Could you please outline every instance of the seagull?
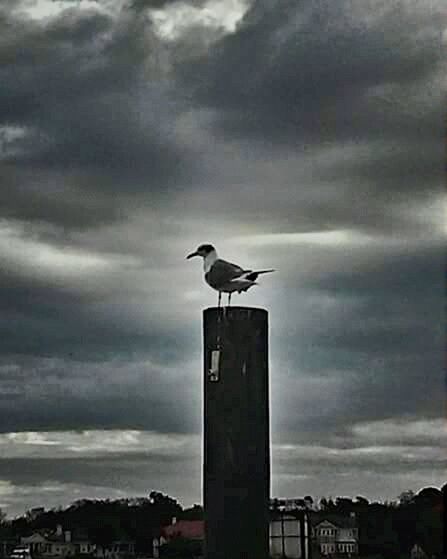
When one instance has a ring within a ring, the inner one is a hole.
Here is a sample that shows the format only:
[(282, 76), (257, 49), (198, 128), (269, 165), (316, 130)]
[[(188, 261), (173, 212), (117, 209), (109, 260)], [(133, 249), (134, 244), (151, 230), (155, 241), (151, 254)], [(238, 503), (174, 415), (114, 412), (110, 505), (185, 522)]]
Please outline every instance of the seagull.
[(228, 305), (230, 305), (232, 293), (237, 292), (239, 293), (247, 291), (252, 286), (257, 285), (256, 280), (259, 275), (276, 271), (272, 269), (255, 271), (247, 269), (244, 269), (237, 265), (219, 258), (216, 249), (210, 244), (203, 244), (198, 247), (196, 251), (188, 255), (185, 259), (189, 259), (198, 256), (203, 257), (203, 265), (205, 281), (209, 286), (218, 291), (218, 308), (221, 304), (222, 291), (228, 294)]

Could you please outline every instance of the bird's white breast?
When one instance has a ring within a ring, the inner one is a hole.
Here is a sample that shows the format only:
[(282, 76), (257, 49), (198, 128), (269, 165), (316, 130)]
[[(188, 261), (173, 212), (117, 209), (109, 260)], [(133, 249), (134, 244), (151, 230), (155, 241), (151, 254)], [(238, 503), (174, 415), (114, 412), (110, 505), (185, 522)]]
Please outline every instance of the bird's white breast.
[(217, 259), (217, 255), (216, 251), (213, 251), (204, 257), (203, 265), (204, 271), (205, 274), (209, 272), (212, 266)]

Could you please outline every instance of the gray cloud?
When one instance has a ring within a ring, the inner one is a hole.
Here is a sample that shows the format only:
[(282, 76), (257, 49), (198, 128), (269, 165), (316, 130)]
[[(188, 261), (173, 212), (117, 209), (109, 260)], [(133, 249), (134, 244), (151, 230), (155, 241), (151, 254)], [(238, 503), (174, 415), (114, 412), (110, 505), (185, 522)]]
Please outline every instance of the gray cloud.
[[(404, 208), (412, 199), (418, 203), (431, 198), (435, 190), (441, 195), (444, 169), (443, 160), (443, 117), (441, 40), (446, 21), (439, 4), (434, 3), (432, 12), (422, 12), (414, 2), (400, 1), (387, 6), (377, 2), (367, 2), (354, 6), (349, 2), (295, 2), (255, 3), (245, 16), (235, 34), (226, 36), (203, 54), (179, 66), (180, 86), (187, 86), (201, 111), (208, 108), (210, 128), (232, 142), (239, 142), (244, 156), (257, 146), (260, 162), (279, 170), (286, 154), (290, 166), (295, 165), (295, 184), (284, 184), (284, 177), (278, 172), (270, 186), (271, 196), (259, 185), (250, 187), (268, 198), (283, 194), (289, 207), (288, 224), (308, 219), (319, 228), (337, 226), (398, 230), (407, 226)], [(267, 210), (260, 215), (266, 220)]]
[[(383, 140), (389, 133), (408, 142), (410, 130), (414, 134), (427, 115), (432, 126), (439, 129), (439, 112), (435, 112), (432, 103), (426, 103), (424, 114), (412, 113), (411, 106), (403, 106), (413, 88), (434, 77), (441, 60), (440, 39), (444, 24), (440, 6), (434, 5), (433, 12), (422, 11), (414, 3), (400, 1), (386, 7), (375, 2), (366, 2), (355, 7), (347, 1), (335, 5), (329, 2), (257, 2), (247, 14), (236, 35), (227, 36), (210, 52), (184, 69), (185, 80), (194, 87), (201, 102), (221, 112), (221, 125), (229, 132), (263, 136), (268, 143), (286, 137), (316, 142), (371, 139), (375, 137)], [(437, 111), (441, 109), (440, 93), (432, 92), (438, 100)], [(421, 126), (426, 133), (431, 129), (427, 126)]]
[(0, 432), (39, 430), (117, 428), (144, 429), (162, 432), (197, 432), (200, 428), (200, 380), (199, 369), (196, 362), (185, 363), (183, 372), (176, 367), (147, 360), (137, 360), (135, 356), (125, 359), (121, 351), (121, 360), (106, 360), (97, 364), (67, 359), (35, 359), (17, 358), (5, 361), (0, 368), (0, 397), (1, 419)]
[(83, 227), (120, 218), (141, 201), (141, 195), (154, 196), (166, 189), (174, 191), (180, 175), (193, 165), (185, 146), (178, 145), (172, 133), (173, 111), (161, 102), (169, 95), (153, 62), (160, 47), (148, 20), (138, 18), (128, 11), (120, 19), (98, 11), (68, 9), (50, 21), (44, 23), (25, 20), (13, 15), (4, 16), (8, 32), (2, 41), (2, 74), (5, 85), (0, 95), (0, 122), (23, 131), (18, 138), (5, 144), (2, 176), (11, 186), (13, 197), (3, 195), (2, 216), (33, 219), (70, 227)]
[[(216, 244), (224, 257), (249, 265), (275, 267), (279, 271), (241, 299), (241, 304), (268, 306), (271, 318), (271, 364), (275, 494), (330, 492), (392, 497), (404, 489), (440, 481), (442, 464), (437, 455), (444, 445), (432, 424), (443, 415), (443, 258), (441, 115), (441, 31), (444, 20), (435, 2), (430, 13), (411, 2), (354, 4), (302, 2), (253, 3), (235, 29), (218, 29), (199, 20), (178, 29), (177, 37), (165, 37), (148, 12), (156, 6), (175, 27), (175, 2), (140, 2), (109, 12), (107, 1), (87, 10), (75, 5), (47, 19), (33, 19), (9, 2), (0, 7), (5, 34), (1, 42), (0, 147), (2, 187), (0, 197), (0, 438), (12, 432), (130, 429), (155, 432), (163, 438), (199, 436), (201, 421), (200, 308), (215, 304), (215, 295), (203, 284), (200, 267), (185, 261), (183, 256), (205, 240)], [(23, 456), (8, 443), (0, 465), (0, 500), (19, 512), (47, 495), (49, 503), (67, 502), (70, 495), (97, 496), (136, 494), (156, 487), (188, 501), (199, 500), (199, 454), (158, 453), (148, 438), (146, 451), (119, 450), (112, 456), (48, 454), (34, 446)], [(185, 463), (197, 486), (185, 483)], [(373, 456), (360, 450), (371, 446), (379, 438)]]

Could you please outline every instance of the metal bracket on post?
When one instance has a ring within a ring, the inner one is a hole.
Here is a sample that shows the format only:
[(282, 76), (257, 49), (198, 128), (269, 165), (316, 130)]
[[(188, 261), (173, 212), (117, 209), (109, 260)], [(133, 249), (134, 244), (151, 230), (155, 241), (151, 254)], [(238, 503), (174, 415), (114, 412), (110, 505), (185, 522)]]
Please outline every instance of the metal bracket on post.
[(220, 353), (221, 353), (220, 349), (215, 349), (217, 350), (212, 350), (211, 355), (211, 366), (208, 372), (208, 377), (211, 382), (217, 382), (219, 379), (219, 375)]

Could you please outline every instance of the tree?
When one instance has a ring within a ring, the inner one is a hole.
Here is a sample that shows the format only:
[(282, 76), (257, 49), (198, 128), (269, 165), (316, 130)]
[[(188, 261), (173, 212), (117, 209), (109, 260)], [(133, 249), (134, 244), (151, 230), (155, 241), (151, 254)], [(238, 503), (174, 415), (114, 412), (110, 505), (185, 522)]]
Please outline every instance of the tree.
[(357, 496), (355, 500), (357, 504), (363, 507), (367, 507), (369, 504), (369, 500), (364, 497), (360, 496)]
[(337, 497), (336, 499), (335, 506), (337, 510), (337, 512), (343, 515), (347, 515), (354, 510), (354, 506), (353, 502), (350, 498), (342, 497)]
[(0, 525), (3, 524), (3, 523), (6, 519), (6, 514), (0, 507)]
[(152, 491), (149, 496), (150, 503), (153, 507), (157, 517), (160, 521), (161, 525), (165, 525), (170, 524), (173, 517), (179, 517), (182, 509), (176, 500), (160, 492)]
[(312, 497), (313, 496), (307, 495), (304, 497), (304, 501), (306, 508), (311, 509), (312, 509), (314, 504), (314, 501)]
[(432, 487), (428, 487), (423, 489), (416, 495), (415, 499), (417, 503), (425, 504), (429, 506), (436, 505), (442, 501), (442, 493), (439, 489)]
[(328, 500), (326, 497), (322, 497), (319, 502), (319, 506), (322, 511), (329, 512), (334, 512), (336, 507), (336, 506), (331, 496)]
[(328, 501), (327, 500), (325, 497), (322, 497), (319, 502), (319, 508), (324, 511), (327, 510)]
[(203, 520), (204, 516), (204, 511), (202, 506), (198, 504), (194, 504), (193, 507), (184, 510), (181, 514), (180, 518), (184, 520)]
[(401, 493), (398, 498), (399, 498), (399, 504), (402, 506), (408, 505), (414, 502), (415, 494), (412, 490), (408, 490)]

